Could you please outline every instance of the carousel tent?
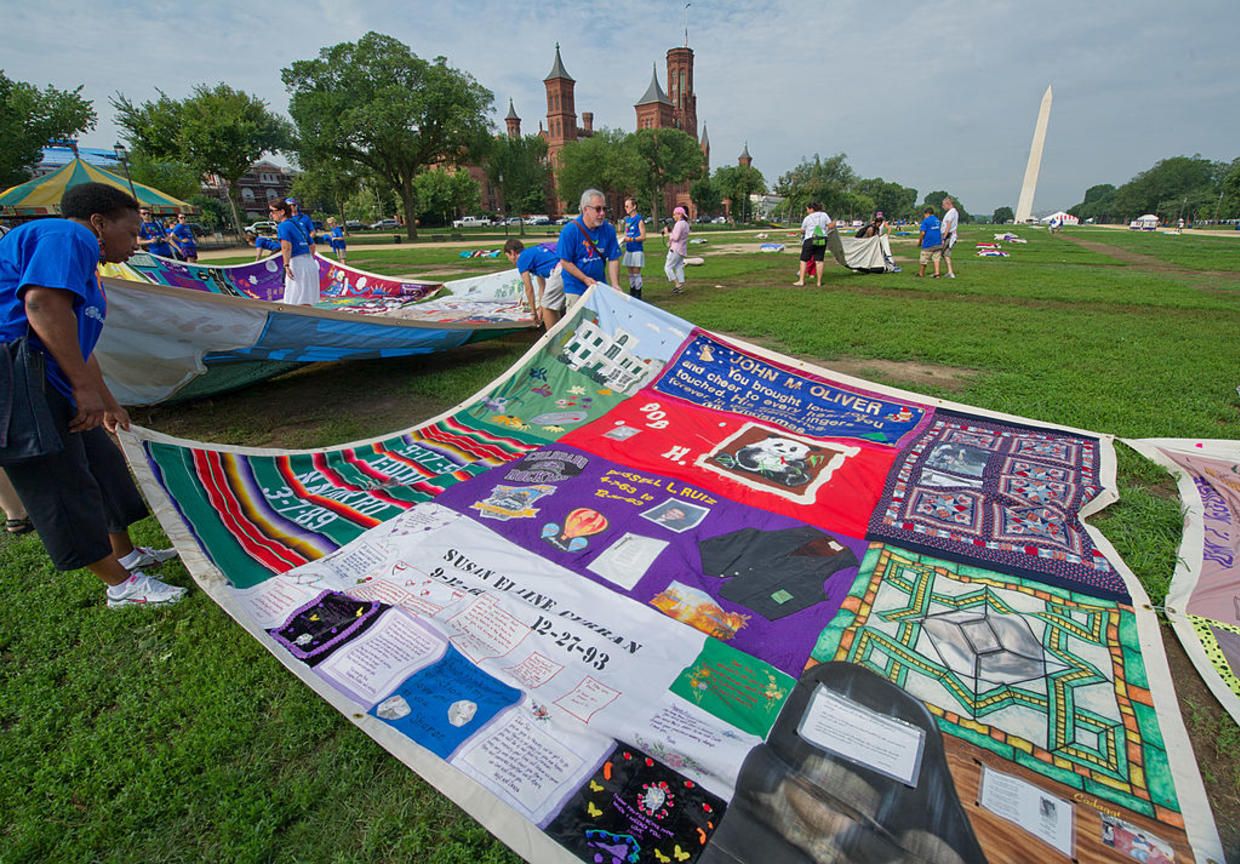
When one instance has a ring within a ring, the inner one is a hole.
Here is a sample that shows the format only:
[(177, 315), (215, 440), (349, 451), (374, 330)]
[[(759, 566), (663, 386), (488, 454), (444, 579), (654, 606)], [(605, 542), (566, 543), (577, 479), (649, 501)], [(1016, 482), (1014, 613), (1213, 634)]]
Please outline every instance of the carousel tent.
[[(49, 174), (9, 188), (0, 194), (0, 217), (37, 217), (59, 215), (59, 203), (69, 187), (88, 182), (102, 182), (130, 193), (130, 183), (126, 178), (76, 158), (63, 167)], [(132, 187), (140, 203), (149, 207), (156, 214), (172, 214), (197, 210), (191, 205), (154, 188), (135, 182)]]

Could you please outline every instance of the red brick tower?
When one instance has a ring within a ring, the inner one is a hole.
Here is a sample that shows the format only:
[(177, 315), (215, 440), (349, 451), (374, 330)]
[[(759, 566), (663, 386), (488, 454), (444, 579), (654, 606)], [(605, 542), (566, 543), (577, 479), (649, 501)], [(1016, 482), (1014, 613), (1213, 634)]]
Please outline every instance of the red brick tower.
[(694, 51), (686, 46), (669, 49), (667, 53), (667, 67), (668, 95), (674, 110), (673, 126), (697, 139), (697, 130), (696, 98), (693, 86), (693, 73)]
[(638, 130), (650, 128), (669, 128), (673, 126), (676, 117), (674, 106), (659, 84), (657, 77), (657, 69), (652, 63), (652, 79), (645, 93), (635, 106), (636, 114), (636, 124)]
[(577, 116), (575, 111), (574, 96), (575, 81), (566, 71), (562, 62), (558, 43), (556, 43), (555, 57), (553, 67), (544, 81), (547, 98), (547, 126), (546, 133), (548, 148), (548, 159), (553, 168), (558, 167), (558, 154), (563, 145), (577, 141)]
[(699, 146), (703, 154), (705, 161), (705, 171), (709, 176), (710, 164), (710, 146), (706, 124), (703, 123)]
[(516, 114), (514, 104), (510, 97), (510, 102), (509, 111), (505, 118), (508, 138), (519, 138), (521, 134), (520, 129), (521, 118)]
[(743, 152), (738, 158), (738, 164), (742, 166), (749, 167), (751, 166), (753, 159), (749, 153), (746, 140)]

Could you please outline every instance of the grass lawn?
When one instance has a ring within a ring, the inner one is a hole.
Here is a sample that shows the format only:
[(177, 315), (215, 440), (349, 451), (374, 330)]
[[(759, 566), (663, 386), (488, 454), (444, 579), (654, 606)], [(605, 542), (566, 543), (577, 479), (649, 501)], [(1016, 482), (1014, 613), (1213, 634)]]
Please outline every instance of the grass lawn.
[[(502, 862), (516, 857), (304, 687), (199, 591), (172, 609), (108, 611), (93, 576), (53, 573), (36, 538), (0, 539), (0, 587), (10, 604), (0, 640), (0, 861)], [(1240, 438), (1240, 240), (1070, 228), (1054, 238), (1030, 229), (1008, 259), (973, 258), (971, 245), (994, 234), (993, 226), (966, 226), (956, 255), (958, 279), (914, 279), (916, 248), (904, 237), (893, 246), (904, 273), (861, 277), (829, 263), (822, 288), (794, 288), (796, 256), (759, 254), (751, 233), (722, 236), (692, 250), (707, 262), (689, 269), (686, 294), (674, 297), (661, 275), (662, 241), (650, 242), (645, 298), (704, 327), (727, 332), (865, 378), (994, 410), (1124, 436)], [(426, 358), (322, 364), (201, 403), (135, 412), (135, 421), (174, 435), (258, 446), (315, 447), (391, 431), (442, 411), (499, 374), (527, 348), (533, 336), (517, 335)], [(1173, 482), (1161, 471), (1119, 444), (1121, 500), (1095, 519), (1148, 589), (1154, 603), (1162, 603), (1179, 540), (1180, 510)], [(1240, 862), (1240, 732), (1177, 655), (1169, 646), (1183, 710), (1230, 858)], [(433, 266), (471, 274), (506, 267), (505, 260), (459, 259), (456, 247), (357, 248), (350, 262), (379, 273), (414, 273)], [(139, 542), (163, 542), (153, 519), (137, 531)], [(174, 563), (163, 570), (173, 581), (188, 585), (186, 571)], [(713, 254), (722, 245), (752, 245), (753, 252)]]

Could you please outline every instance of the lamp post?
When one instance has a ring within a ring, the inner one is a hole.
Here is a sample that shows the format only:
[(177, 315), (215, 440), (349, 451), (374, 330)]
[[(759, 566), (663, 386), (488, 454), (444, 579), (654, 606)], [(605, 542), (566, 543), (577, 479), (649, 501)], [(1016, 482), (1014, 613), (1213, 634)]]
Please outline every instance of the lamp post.
[(503, 174), (499, 173), (497, 178), (500, 189), (500, 194), (503, 201), (501, 212), (504, 224), (505, 234), (506, 239), (509, 235), (509, 228), (507, 219), (508, 205), (507, 199), (504, 193), (504, 183)]
[(133, 198), (137, 200), (136, 191), (128, 168), (127, 157), (128, 154), (124, 146), (118, 142), (114, 146), (114, 151), (118, 160), (120, 161), (124, 169), (125, 173)]

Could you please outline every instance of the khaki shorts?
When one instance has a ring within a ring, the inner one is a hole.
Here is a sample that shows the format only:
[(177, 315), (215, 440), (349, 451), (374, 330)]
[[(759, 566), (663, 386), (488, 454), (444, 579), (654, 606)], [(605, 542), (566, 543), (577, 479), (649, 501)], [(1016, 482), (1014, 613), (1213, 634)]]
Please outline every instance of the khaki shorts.
[(546, 279), (541, 304), (543, 308), (558, 312), (564, 311), (565, 305), (565, 294), (563, 289), (562, 272), (562, 264), (557, 264)]
[(933, 246), (935, 247), (923, 248), (920, 251), (919, 264), (924, 265), (940, 261), (942, 256), (942, 246)]

